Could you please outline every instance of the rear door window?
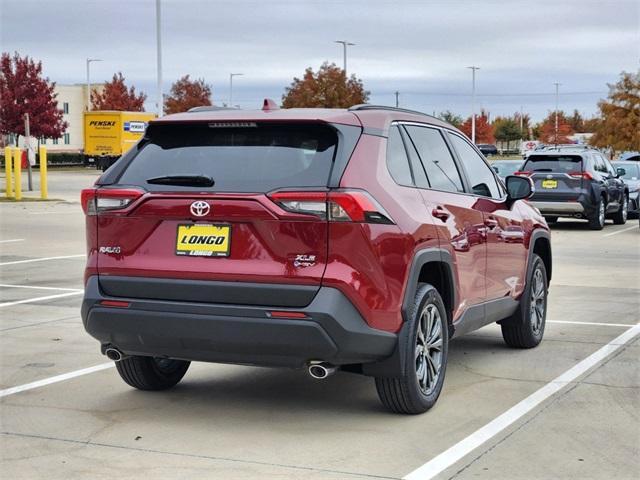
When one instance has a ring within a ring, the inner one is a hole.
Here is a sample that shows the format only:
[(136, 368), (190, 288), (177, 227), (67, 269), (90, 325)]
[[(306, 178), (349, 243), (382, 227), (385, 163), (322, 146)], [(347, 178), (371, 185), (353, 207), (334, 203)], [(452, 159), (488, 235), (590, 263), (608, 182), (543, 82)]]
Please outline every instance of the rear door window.
[(559, 173), (582, 172), (582, 157), (579, 155), (557, 155), (552, 156), (542, 155), (531, 155), (525, 163), (522, 168), (523, 171), (538, 173), (543, 173), (547, 172), (552, 173)]
[(411, 125), (406, 125), (405, 127), (416, 149), (426, 173), (431, 188), (438, 190), (456, 192), (463, 192), (463, 187), (461, 177), (451, 153), (448, 148), (442, 135), (439, 130), (431, 128)]
[[(226, 123), (184, 124), (156, 124), (149, 127), (146, 141), (118, 179), (118, 184), (139, 185), (151, 191), (169, 191), (198, 189), (220, 192), (268, 192), (279, 188), (298, 187), (327, 187), (338, 139), (336, 133), (326, 125), (273, 124), (257, 124), (248, 122), (241, 124)], [(154, 177), (173, 176), (209, 176), (215, 183), (211, 188), (150, 184), (146, 181)]]

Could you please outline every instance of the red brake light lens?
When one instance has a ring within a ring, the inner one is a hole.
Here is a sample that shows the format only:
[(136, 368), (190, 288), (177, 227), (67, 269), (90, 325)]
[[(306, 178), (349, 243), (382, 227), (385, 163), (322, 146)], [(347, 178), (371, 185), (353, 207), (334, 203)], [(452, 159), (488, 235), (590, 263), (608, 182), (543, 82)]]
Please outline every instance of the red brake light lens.
[(573, 178), (581, 178), (587, 180), (593, 180), (593, 176), (589, 172), (583, 171), (573, 171), (568, 173), (569, 176)]
[(531, 171), (517, 171), (513, 173), (515, 174), (513, 175), (522, 176), (526, 176), (528, 177), (532, 175), (534, 173)]
[(334, 222), (348, 222), (394, 224), (388, 213), (366, 192), (358, 190), (338, 190), (327, 192), (276, 192), (269, 195), (270, 199), (287, 211), (294, 213), (313, 215)]
[(96, 215), (106, 211), (117, 211), (125, 208), (144, 194), (143, 190), (128, 188), (98, 189), (92, 188), (82, 190), (81, 195), (81, 199), (82, 207), (86, 215)]

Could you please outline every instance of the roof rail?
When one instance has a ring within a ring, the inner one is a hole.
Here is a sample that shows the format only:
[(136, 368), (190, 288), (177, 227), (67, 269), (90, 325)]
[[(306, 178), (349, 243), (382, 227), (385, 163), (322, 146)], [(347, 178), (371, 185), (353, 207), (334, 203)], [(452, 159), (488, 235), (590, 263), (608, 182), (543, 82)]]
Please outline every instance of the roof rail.
[(437, 117), (419, 111), (407, 109), (396, 107), (381, 105), (363, 104), (359, 104), (348, 108), (348, 111), (378, 110), (386, 110), (399, 112), (420, 115), (426, 116), (437, 119)]
[(215, 106), (197, 106), (199, 107), (194, 107), (188, 110), (187, 113), (201, 112), (210, 111), (214, 111), (235, 110), (239, 110), (236, 108), (227, 107)]

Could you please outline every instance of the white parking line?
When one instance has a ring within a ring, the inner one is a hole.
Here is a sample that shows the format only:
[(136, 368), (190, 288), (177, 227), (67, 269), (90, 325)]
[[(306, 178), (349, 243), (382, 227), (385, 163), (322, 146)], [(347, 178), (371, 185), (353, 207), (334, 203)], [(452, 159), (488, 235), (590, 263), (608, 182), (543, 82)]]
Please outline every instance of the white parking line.
[(5, 240), (0, 240), (0, 244), (5, 243), (9, 243), (20, 242), (24, 241), (24, 239), (9, 239)]
[(451, 466), (525, 415), (548, 398), (562, 389), (630, 341), (640, 333), (640, 324), (636, 324), (616, 338), (523, 400), (481, 428), (404, 477), (403, 480), (427, 480), (431, 479)]
[(60, 382), (77, 377), (107, 369), (115, 366), (114, 361), (105, 363), (82, 369), (59, 375), (41, 380), (18, 386), (0, 390), (0, 398), (51, 384)]
[(566, 324), (585, 325), (603, 326), (618, 327), (622, 327), (627, 328), (635, 326), (634, 324), (627, 324), (611, 323), (591, 322), (571, 321), (551, 320), (547, 320), (546, 323)]
[(12, 288), (35, 289), (48, 290), (61, 291), (65, 291), (82, 292), (82, 289), (72, 288), (51, 287), (37, 286), (20, 285), (10, 284), (0, 284), (0, 287), (5, 288)]
[(21, 304), (32, 303), (47, 300), (54, 299), (83, 294), (82, 289), (77, 291), (69, 292), (55, 295), (51, 295), (47, 296), (30, 298), (11, 302), (0, 303), (0, 308), (8, 307)]
[(82, 257), (86, 257), (86, 254), (79, 254), (75, 255), (59, 256), (50, 257), (46, 257), (24, 260), (12, 261), (0, 263), (0, 266), (20, 264), (38, 262), (54, 260), (63, 259), (77, 258)]
[(620, 233), (628, 231), (635, 229), (639, 229), (638, 228), (637, 224), (636, 226), (629, 227), (619, 230), (609, 233), (603, 235), (604, 237), (608, 237), (619, 234)]

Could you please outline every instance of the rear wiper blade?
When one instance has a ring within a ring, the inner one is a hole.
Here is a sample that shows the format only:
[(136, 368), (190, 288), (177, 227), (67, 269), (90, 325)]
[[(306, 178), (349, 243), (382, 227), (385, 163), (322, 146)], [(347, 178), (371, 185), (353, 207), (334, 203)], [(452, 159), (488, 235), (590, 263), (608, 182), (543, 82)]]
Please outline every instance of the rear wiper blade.
[(146, 180), (147, 184), (168, 185), (202, 187), (211, 187), (216, 183), (211, 177), (202, 175), (169, 175), (167, 176), (163, 176), (151, 178)]

